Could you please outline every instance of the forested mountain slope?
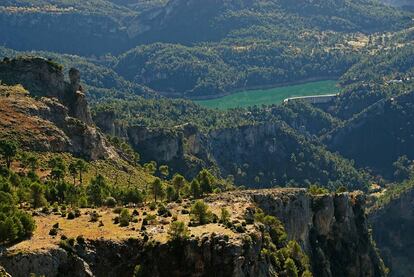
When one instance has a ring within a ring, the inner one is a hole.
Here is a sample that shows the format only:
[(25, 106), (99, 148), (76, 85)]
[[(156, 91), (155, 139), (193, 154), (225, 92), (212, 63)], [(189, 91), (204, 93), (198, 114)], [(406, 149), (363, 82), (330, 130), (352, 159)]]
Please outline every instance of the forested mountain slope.
[(343, 127), (339, 127), (326, 136), (326, 142), (333, 151), (338, 151), (344, 156), (354, 160), (358, 166), (367, 166), (373, 168), (388, 177), (392, 177), (393, 171), (393, 164), (401, 156), (406, 155), (410, 160), (414, 159), (413, 144), (414, 135), (412, 126), (414, 117), (414, 91), (402, 95), (381, 100), (368, 108), (350, 120), (345, 123)]
[(265, 109), (256, 108), (233, 110), (226, 112), (202, 108), (188, 101), (163, 99), (151, 100), (137, 98), (103, 103), (96, 106), (93, 111), (95, 121), (100, 128), (109, 134), (124, 137), (140, 153), (145, 161), (155, 160), (160, 163), (167, 163), (173, 171), (185, 172), (189, 177), (198, 172), (201, 167), (212, 167), (223, 177), (229, 176), (239, 184), (257, 187), (280, 185), (288, 183), (309, 185), (316, 182), (332, 188), (343, 187), (366, 189), (367, 180), (364, 175), (356, 170), (350, 162), (328, 151), (316, 140), (315, 136), (337, 126), (340, 122), (328, 114), (303, 103), (295, 103), (285, 106), (276, 106)]
[(0, 41), (4, 46), (19, 50), (42, 50), (99, 57), (110, 53), (118, 57), (105, 64), (129, 81), (147, 86), (169, 96), (195, 98), (216, 97), (239, 89), (268, 86), (307, 80), (316, 80), (339, 77), (365, 53), (361, 50), (367, 43), (367, 34), (379, 31), (399, 30), (411, 24), (410, 14), (366, 0), (339, 1), (295, 2), (281, 0), (265, 1), (233, 1), (226, 0), (192, 1), (182, 0), (138, 2), (95, 0), (91, 2), (51, 1), (7, 1), (0, 4)]

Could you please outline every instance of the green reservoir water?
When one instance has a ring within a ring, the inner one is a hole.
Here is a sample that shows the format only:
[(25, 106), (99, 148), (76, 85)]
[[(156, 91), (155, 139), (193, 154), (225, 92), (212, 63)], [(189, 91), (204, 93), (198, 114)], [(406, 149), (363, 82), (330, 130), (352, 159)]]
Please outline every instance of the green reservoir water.
[(291, 97), (316, 95), (338, 93), (338, 88), (336, 87), (337, 81), (332, 80), (312, 82), (297, 85), (293, 85), (261, 90), (251, 90), (234, 93), (220, 98), (205, 100), (194, 101), (205, 107), (211, 108), (226, 109), (266, 104), (275, 104), (282, 103), (284, 99)]

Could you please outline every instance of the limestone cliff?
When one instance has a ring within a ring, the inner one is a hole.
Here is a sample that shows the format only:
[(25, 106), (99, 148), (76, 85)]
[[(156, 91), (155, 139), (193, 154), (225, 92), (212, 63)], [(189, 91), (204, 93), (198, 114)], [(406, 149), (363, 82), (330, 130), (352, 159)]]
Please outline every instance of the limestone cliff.
[[(148, 276), (284, 276), (285, 273), (277, 272), (270, 261), (263, 255), (264, 239), (260, 232), (261, 228), (259, 223), (247, 233), (249, 239), (244, 235), (230, 240), (223, 235), (206, 232), (200, 237), (195, 237), (178, 244), (157, 242), (149, 243), (137, 238), (119, 242), (103, 240), (88, 241), (86, 245), (77, 245), (73, 251), (68, 252), (62, 249), (43, 250), (31, 253), (24, 252), (6, 253), (0, 258), (0, 264), (15, 277), (26, 276), (31, 272), (48, 276), (131, 276), (136, 265), (143, 265)], [(360, 193), (312, 196), (303, 189), (274, 189), (270, 190), (261, 190), (232, 192), (211, 196), (205, 200), (209, 203), (224, 203), (233, 206), (245, 203), (249, 208), (245, 209), (247, 219), (258, 207), (268, 214), (277, 216), (283, 223), (290, 239), (297, 240), (310, 258), (314, 276), (385, 276), (383, 265), (371, 241), (364, 212), (364, 196)]]
[(282, 190), (270, 189), (268, 190), (242, 191), (241, 192), (225, 194), (224, 198), (228, 197), (228, 201), (238, 202), (242, 198), (250, 199), (267, 214), (277, 216), (283, 223), (290, 239), (298, 241), (311, 259), (314, 276), (385, 276), (383, 263), (372, 242), (368, 228), (368, 223), (365, 213), (365, 195), (359, 192), (327, 195), (310, 196), (304, 189), (286, 189)]
[(13, 85), (20, 84), (28, 90), (31, 95), (41, 97), (56, 98), (65, 106), (69, 108), (69, 115), (80, 120), (88, 125), (93, 124), (88, 105), (80, 83), (80, 72), (72, 67), (69, 72), (69, 82), (66, 82), (61, 67), (51, 61), (41, 58), (18, 58), (13, 60), (4, 59), (0, 64), (0, 80), (7, 85)]
[(160, 129), (141, 126), (126, 126), (116, 121), (116, 117), (112, 112), (103, 111), (96, 114), (94, 118), (95, 122), (104, 132), (123, 137), (128, 140), (141, 157), (144, 162), (153, 160), (159, 163), (169, 165), (173, 172), (186, 173), (186, 178), (192, 178), (202, 168), (209, 167), (220, 173), (222, 177), (233, 176), (236, 183), (256, 187), (284, 184), (292, 180), (302, 184), (306, 178), (311, 183), (317, 182), (325, 186), (330, 182), (340, 182), (350, 187), (359, 189), (363, 187), (363, 182), (351, 164), (340, 157), (328, 152), (317, 142), (299, 133), (283, 121), (277, 120), (228, 128), (220, 128), (207, 132), (202, 132), (195, 126), (191, 124), (183, 124), (170, 129)]
[(390, 276), (394, 277), (411, 276), (414, 271), (414, 266), (412, 262), (414, 259), (413, 247), (414, 243), (413, 233), (414, 225), (414, 189), (412, 188), (404, 192), (400, 195), (392, 198), (390, 202), (380, 208), (373, 211), (369, 216), (369, 220), (373, 228), (373, 236), (377, 244), (386, 265), (390, 270)]
[(72, 68), (69, 73), (69, 82), (65, 81), (61, 68), (57, 65), (47, 60), (38, 58), (19, 58), (0, 62), (0, 123), (1, 137), (18, 140), (22, 147), (36, 151), (69, 152), (77, 156), (93, 160), (103, 158), (116, 158), (118, 155), (115, 150), (106, 140), (103, 134), (95, 128), (84, 93), (80, 84), (80, 72)]

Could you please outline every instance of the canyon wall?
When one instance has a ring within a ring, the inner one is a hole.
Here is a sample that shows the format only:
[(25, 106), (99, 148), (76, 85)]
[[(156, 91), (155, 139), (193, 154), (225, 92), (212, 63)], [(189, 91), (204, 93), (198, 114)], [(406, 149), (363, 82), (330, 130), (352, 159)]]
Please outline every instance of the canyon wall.
[(372, 225), (373, 231), (373, 237), (377, 244), (386, 265), (390, 270), (390, 276), (395, 277), (410, 276), (414, 271), (414, 266), (412, 262), (414, 259), (414, 255), (413, 251), (414, 243), (413, 231), (414, 227), (414, 189), (410, 189), (400, 195), (395, 197), (387, 204), (369, 215), (369, 220)]
[[(200, 237), (191, 238), (178, 244), (155, 242), (151, 243), (136, 239), (118, 242), (101, 240), (89, 241), (83, 246), (77, 245), (72, 253), (61, 249), (53, 249), (30, 253), (5, 253), (0, 259), (0, 263), (13, 277), (26, 276), (32, 272), (49, 276), (131, 276), (136, 265), (141, 265), (150, 276), (279, 276), (268, 259), (262, 253), (264, 238), (259, 231), (250, 231), (246, 234), (250, 239), (229, 240), (224, 236), (207, 232)], [(210, 196), (204, 200), (208, 203), (220, 201), (231, 205), (243, 202), (250, 203), (254, 209), (260, 208), (267, 214), (277, 216), (285, 226), (289, 239), (298, 241), (308, 256), (315, 276), (385, 276), (383, 264), (376, 251), (368, 231), (368, 224), (364, 212), (365, 197), (362, 193), (348, 193), (329, 195), (310, 196), (305, 189), (270, 189), (266, 190), (240, 191)], [(260, 230), (260, 222), (257, 226), (254, 230)]]

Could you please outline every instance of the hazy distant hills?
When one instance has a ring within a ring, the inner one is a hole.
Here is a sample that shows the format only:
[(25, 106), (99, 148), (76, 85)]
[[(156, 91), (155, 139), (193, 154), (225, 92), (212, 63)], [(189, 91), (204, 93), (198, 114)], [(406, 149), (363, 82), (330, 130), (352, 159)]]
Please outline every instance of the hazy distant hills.
[(411, 7), (409, 8), (414, 9), (414, 2), (410, 0), (381, 0), (382, 3), (394, 6), (401, 7)]
[(207, 0), (203, 1), (185, 0), (128, 1), (120, 0), (113, 1), (95, 0), (91, 1), (41, 0), (32, 1), (22, 0), (8, 0), (0, 2), (0, 43), (7, 47), (19, 50), (41, 50), (88, 55), (101, 55), (109, 52), (115, 54), (125, 51), (142, 43), (162, 41), (162, 42), (193, 43), (204, 41), (217, 41), (225, 38), (244, 40), (249, 37), (271, 38), (276, 28), (282, 32), (297, 32), (304, 29), (313, 29), (351, 32), (350, 31), (370, 32), (396, 28), (409, 22), (409, 18), (400, 12), (369, 1), (355, 0), (351, 2), (335, 1), (293, 1), (279, 0), (275, 1), (247, 0), (240, 1), (230, 0)]

